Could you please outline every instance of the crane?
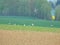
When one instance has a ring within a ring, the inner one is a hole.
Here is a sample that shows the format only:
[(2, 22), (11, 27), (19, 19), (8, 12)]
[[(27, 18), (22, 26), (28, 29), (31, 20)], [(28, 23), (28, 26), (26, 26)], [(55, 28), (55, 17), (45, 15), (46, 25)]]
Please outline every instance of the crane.
[[(55, 19), (55, 10), (58, 5), (60, 5), (60, 0), (47, 0), (48, 3), (51, 3), (51, 9), (52, 7), (51, 12), (51, 16), (53, 22)], [(52, 24), (51, 24), (52, 26), (54, 25)]]
[(59, 4), (60, 6), (60, 0), (47, 0), (48, 3), (52, 3), (51, 4), (52, 9), (51, 10), (52, 20), (55, 20), (55, 9)]

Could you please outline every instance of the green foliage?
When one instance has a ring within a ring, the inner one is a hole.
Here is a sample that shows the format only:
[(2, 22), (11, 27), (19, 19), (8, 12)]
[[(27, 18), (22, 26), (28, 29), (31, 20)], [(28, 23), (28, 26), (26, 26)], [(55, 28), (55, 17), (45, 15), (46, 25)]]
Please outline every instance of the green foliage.
[[(1, 5), (0, 3), (1, 6), (0, 7), (0, 12), (1, 10), (0, 15), (9, 15), (7, 16), (11, 15), (20, 16), (20, 15), (27, 16), (33, 16), (43, 19), (48, 19), (50, 14), (50, 8), (52, 7), (48, 6), (51, 4), (48, 4), (46, 0), (0, 0)], [(38, 8), (37, 14), (35, 13), (34, 12), (35, 7), (37, 10)]]
[[(33, 23), (35, 25), (33, 26), (37, 26), (46, 27), (53, 27), (60, 28), (60, 21), (53, 21), (41, 20), (34, 17), (24, 17), (20, 16), (22, 17), (17, 16), (19, 17), (13, 16), (0, 16), (0, 24), (6, 24), (10, 25), (8, 24), (12, 25), (16, 25), (14, 24), (19, 25), (24, 25), (25, 24), (27, 26), (32, 26)], [(54, 26), (51, 26), (52, 25)]]
[[(46, 1), (48, 0), (0, 0), (0, 15), (5, 16), (22, 16), (20, 15), (25, 16), (32, 16), (37, 17), (41, 19), (50, 20), (51, 18), (51, 12), (50, 14), (51, 10), (51, 4)], [(60, 20), (59, 17), (60, 19), (60, 17), (57, 13), (59, 13), (60, 11), (57, 11), (58, 10), (59, 10), (57, 6), (56, 14), (56, 20), (59, 20)], [(35, 9), (37, 9), (37, 12), (34, 12)]]
[(47, 32), (59, 32), (60, 34), (60, 28), (55, 28), (45, 27), (33, 26), (28, 26), (16, 25), (11, 25), (3, 24), (5, 25), (1, 24), (0, 25), (0, 30), (9, 30), (14, 31), (12, 30), (21, 31), (34, 31)]
[(45, 0), (35, 0), (35, 8), (39, 9), (38, 10), (38, 11), (36, 15), (38, 17), (41, 19), (50, 19), (50, 15), (52, 15), (50, 13), (51, 7), (49, 3)]

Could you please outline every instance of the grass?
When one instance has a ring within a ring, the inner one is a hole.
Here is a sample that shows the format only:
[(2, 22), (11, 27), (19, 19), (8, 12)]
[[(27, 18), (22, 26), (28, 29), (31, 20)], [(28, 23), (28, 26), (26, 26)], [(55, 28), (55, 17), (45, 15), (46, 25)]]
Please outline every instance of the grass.
[[(60, 32), (60, 21), (53, 21), (41, 20), (36, 18), (28, 17), (24, 17), (12, 16), (0, 16), (0, 30), (15, 30), (28, 31), (36, 31), (49, 32)], [(22, 26), (25, 24), (27, 26)], [(30, 25), (34, 24), (34, 26), (32, 26)], [(53, 26), (50, 25), (54, 24), (53, 25)]]
[(52, 23), (54, 26), (52, 27), (59, 28), (60, 28), (60, 21), (51, 21), (43, 20), (31, 17), (25, 17), (21, 16), (23, 17), (19, 16), (21, 17), (17, 16), (0, 16), (0, 24), (9, 24), (9, 22), (12, 26), (14, 24), (18, 25), (22, 25), (26, 24), (27, 26), (33, 24), (34, 24), (34, 26), (47, 27), (51, 27)]
[(10, 25), (4, 24), (0, 24), (0, 30), (16, 30), (21, 31), (19, 30), (24, 31), (35, 31), (48, 32), (59, 32), (60, 34), (60, 28), (55, 28), (49, 27), (45, 27), (33, 26), (29, 26), (17, 25)]

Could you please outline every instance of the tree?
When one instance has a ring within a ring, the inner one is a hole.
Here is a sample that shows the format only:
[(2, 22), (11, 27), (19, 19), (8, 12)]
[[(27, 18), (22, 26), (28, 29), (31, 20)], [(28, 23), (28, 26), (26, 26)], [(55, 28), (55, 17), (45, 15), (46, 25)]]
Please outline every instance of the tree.
[[(51, 5), (45, 0), (0, 0), (0, 4), (1, 2), (0, 7), (0, 15), (2, 12), (3, 15), (8, 16), (32, 16), (37, 17), (41, 19), (50, 19), (51, 14), (50, 13), (51, 9)], [(36, 10), (38, 11), (35, 11)]]

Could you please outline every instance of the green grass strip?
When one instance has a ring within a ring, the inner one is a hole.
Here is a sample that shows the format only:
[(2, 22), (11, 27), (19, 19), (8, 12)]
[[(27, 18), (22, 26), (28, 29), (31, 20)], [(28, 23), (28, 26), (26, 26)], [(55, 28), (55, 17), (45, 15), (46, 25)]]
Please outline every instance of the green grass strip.
[(55, 28), (49, 27), (45, 27), (33, 26), (29, 26), (17, 25), (10, 25), (4, 24), (0, 24), (0, 30), (15, 30), (28, 31), (35, 31), (48, 32), (60, 32), (60, 28)]

